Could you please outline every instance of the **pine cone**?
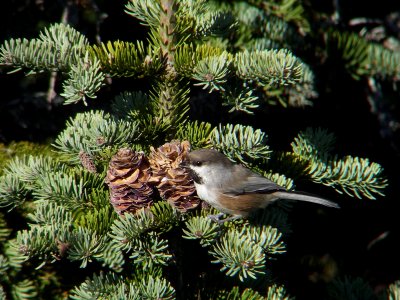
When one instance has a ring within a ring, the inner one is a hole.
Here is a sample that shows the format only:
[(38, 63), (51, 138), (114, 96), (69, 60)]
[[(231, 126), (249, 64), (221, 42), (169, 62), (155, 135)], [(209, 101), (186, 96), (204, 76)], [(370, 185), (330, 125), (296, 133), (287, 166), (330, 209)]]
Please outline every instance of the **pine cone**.
[(85, 152), (81, 150), (79, 154), (79, 156), (82, 166), (87, 170), (92, 173), (97, 173), (96, 165), (95, 164), (93, 160), (92, 156)]
[(133, 213), (142, 208), (146, 208), (152, 205), (153, 188), (148, 184), (151, 174), (149, 163), (143, 153), (137, 153), (130, 149), (122, 148), (124, 149), (119, 149), (117, 154), (113, 156), (110, 162), (105, 182), (107, 183), (110, 189), (110, 201), (117, 213), (121, 215), (127, 212)]
[(182, 212), (195, 208), (199, 205), (200, 200), (196, 194), (193, 182), (187, 170), (181, 167), (180, 164), (185, 158), (190, 149), (190, 144), (186, 140), (181, 143), (178, 141), (172, 141), (171, 143), (167, 143), (155, 150), (152, 146), (149, 158), (150, 165), (153, 173), (153, 180), (159, 181), (157, 188), (159, 191), (162, 198), (167, 201), (177, 209)]

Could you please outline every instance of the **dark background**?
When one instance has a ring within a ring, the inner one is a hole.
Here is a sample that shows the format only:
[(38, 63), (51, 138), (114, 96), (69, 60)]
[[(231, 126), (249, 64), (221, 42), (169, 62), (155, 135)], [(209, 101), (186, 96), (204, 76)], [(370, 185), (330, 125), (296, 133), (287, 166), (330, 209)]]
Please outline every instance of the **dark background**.
[[(288, 241), (288, 253), (274, 265), (274, 272), (287, 286), (291, 293), (301, 299), (319, 299), (327, 283), (334, 277), (345, 275), (358, 276), (369, 282), (374, 290), (378, 291), (400, 278), (399, 233), (398, 219), (400, 187), (399, 164), (400, 145), (399, 138), (399, 92), (392, 89), (391, 83), (384, 83), (385, 99), (381, 110), (386, 111), (393, 126), (389, 131), (382, 124), (367, 100), (367, 79), (354, 80), (335, 60), (316, 61), (315, 57), (309, 59), (315, 61), (314, 69), (319, 97), (315, 99), (313, 107), (297, 108), (268, 107), (262, 112), (256, 113), (256, 118), (243, 115), (221, 113), (218, 104), (212, 104), (207, 119), (214, 124), (221, 122), (249, 124), (268, 133), (269, 144), (273, 150), (290, 150), (290, 144), (299, 131), (311, 126), (325, 128), (337, 135), (336, 150), (339, 157), (347, 155), (365, 157), (382, 165), (389, 182), (385, 197), (380, 197), (376, 200), (360, 199), (338, 194), (328, 188), (302, 183), (297, 184), (298, 189), (309, 190), (328, 196), (343, 207), (338, 211), (325, 210), (306, 204), (296, 205), (290, 219), (294, 231)], [(49, 73), (28, 77), (22, 72), (7, 75), (5, 69), (0, 69), (0, 143), (26, 140), (48, 144), (63, 128), (66, 120), (77, 112), (97, 108), (107, 108), (113, 95), (125, 90), (139, 90), (143, 82), (130, 79), (113, 80), (112, 89), (106, 87), (101, 90), (96, 100), (90, 100), (88, 108), (80, 104), (63, 106), (57, 99), (50, 108), (45, 100), (49, 82)], [(88, 37), (91, 43), (96, 43), (96, 35), (103, 41), (119, 39), (129, 41), (146, 38), (146, 28), (124, 12), (125, 1), (66, 1), (14, 0), (3, 6), (0, 12), (0, 42), (10, 38), (34, 38), (45, 27), (52, 23), (59, 22), (67, 4), (70, 3), (69, 23)], [(341, 1), (339, 9), (341, 17), (339, 27), (347, 28), (349, 20), (360, 17), (379, 19), (384, 23), (389, 13), (400, 12), (398, 1), (384, 1), (366, 6), (364, 1)], [(305, 1), (309, 11), (314, 15), (332, 15), (334, 6), (330, 1)], [(193, 108), (191, 113), (194, 118), (199, 114), (198, 104), (192, 102)], [(399, 32), (388, 28), (386, 32), (399, 39)], [(386, 237), (370, 245), (381, 233), (386, 233)], [(61, 92), (60, 80), (55, 91)], [(319, 27), (318, 20), (313, 26)]]

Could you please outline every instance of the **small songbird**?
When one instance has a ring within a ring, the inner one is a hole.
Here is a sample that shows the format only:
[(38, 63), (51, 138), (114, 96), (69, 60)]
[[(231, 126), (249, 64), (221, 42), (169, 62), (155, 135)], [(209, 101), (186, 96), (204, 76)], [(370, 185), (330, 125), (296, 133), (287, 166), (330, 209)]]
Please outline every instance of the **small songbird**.
[(283, 187), (264, 177), (253, 172), (241, 165), (232, 163), (226, 156), (215, 150), (209, 149), (199, 149), (189, 153), (187, 159), (183, 164), (188, 168), (194, 182), (198, 196), (203, 200), (221, 212), (238, 217), (247, 217), (256, 210), (264, 208), (271, 203), (279, 199), (286, 199), (304, 201), (315, 203), (335, 208), (340, 207), (335, 203), (317, 196), (307, 194), (300, 192), (294, 192), (288, 191)]

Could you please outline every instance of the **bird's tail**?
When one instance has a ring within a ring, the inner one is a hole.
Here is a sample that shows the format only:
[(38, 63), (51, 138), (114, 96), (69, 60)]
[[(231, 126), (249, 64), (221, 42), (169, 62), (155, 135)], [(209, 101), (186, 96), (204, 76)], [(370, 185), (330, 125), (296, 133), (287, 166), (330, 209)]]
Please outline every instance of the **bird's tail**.
[(317, 196), (311, 195), (301, 192), (289, 192), (279, 191), (274, 193), (278, 198), (283, 199), (294, 200), (310, 202), (334, 208), (341, 208), (338, 204), (333, 202), (329, 200), (327, 200)]

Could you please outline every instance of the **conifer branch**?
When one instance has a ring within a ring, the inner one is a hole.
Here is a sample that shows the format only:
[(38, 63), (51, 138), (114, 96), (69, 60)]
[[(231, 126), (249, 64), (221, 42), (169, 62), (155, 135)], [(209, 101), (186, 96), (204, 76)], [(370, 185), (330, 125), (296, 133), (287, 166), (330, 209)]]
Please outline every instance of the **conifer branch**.
[(45, 203), (47, 202), (42, 202), (37, 204), (36, 210), (32, 213), (28, 214), (28, 218), (35, 223), (35, 226), (53, 226), (57, 225), (61, 227), (66, 227), (71, 226), (72, 222), (73, 222), (72, 213), (66, 210), (65, 207), (59, 205), (59, 204), (53, 202)]
[[(263, 248), (264, 252), (268, 255), (272, 255), (281, 254), (286, 252), (286, 247), (282, 239), (282, 233), (279, 232), (277, 228), (273, 228), (270, 226), (261, 226), (257, 227), (249, 226), (247, 228), (243, 228), (242, 234), (247, 235), (254, 242)], [(267, 259), (269, 258), (267, 255)]]
[(80, 267), (85, 268), (90, 261), (91, 263), (94, 258), (100, 258), (104, 250), (105, 244), (105, 237), (99, 235), (95, 232), (83, 227), (78, 227), (78, 230), (73, 233), (69, 241), (70, 242), (70, 246), (68, 250), (68, 258), (72, 261), (80, 261), (81, 263)]
[[(127, 4), (127, 12), (144, 21), (152, 28), (151, 33), (151, 38), (154, 45), (160, 48), (161, 56), (165, 72), (159, 79), (158, 83), (151, 96), (157, 106), (157, 115), (154, 119), (157, 124), (163, 124), (164, 129), (170, 126), (177, 127), (178, 122), (184, 119), (188, 108), (187, 89), (179, 87), (179, 82), (175, 68), (175, 54), (176, 48), (180, 40), (179, 31), (177, 28), (177, 16), (179, 8), (178, 4), (173, 0), (162, 0), (155, 3), (131, 1)], [(148, 6), (143, 4), (149, 4)]]
[[(82, 211), (79, 215), (75, 216), (75, 220), (74, 221), (77, 226), (83, 227), (103, 235), (108, 234), (109, 229), (117, 217), (112, 208), (109, 204), (108, 191), (104, 191), (103, 194), (104, 200), (102, 204), (102, 207), (94, 209), (90, 209), (86, 211)], [(89, 196), (94, 203), (93, 199), (96, 195), (93, 196)], [(92, 195), (95, 193), (92, 191)]]
[(340, 193), (344, 192), (349, 195), (361, 198), (364, 196), (370, 199), (375, 199), (374, 194), (383, 195), (383, 189), (388, 185), (387, 181), (383, 176), (383, 168), (378, 164), (362, 158), (348, 156), (341, 160), (331, 156), (329, 152), (334, 141), (334, 136), (323, 130), (314, 131), (309, 128), (306, 132), (300, 133), (292, 144), (293, 152), (302, 159), (310, 161), (307, 170), (313, 181), (332, 187)]
[(345, 67), (352, 76), (357, 79), (361, 76), (365, 75), (367, 71), (368, 61), (368, 43), (363, 39), (357, 36), (356, 34), (347, 32), (341, 33), (337, 31), (329, 31), (326, 36), (327, 41), (327, 45), (328, 55), (331, 57), (335, 57), (339, 56), (339, 59), (343, 62)]
[(150, 209), (150, 212), (154, 218), (153, 223), (154, 221), (154, 225), (153, 227), (157, 228), (159, 231), (164, 233), (169, 231), (173, 229), (177, 224), (179, 219), (179, 214), (168, 202), (164, 201), (160, 202), (156, 202)]
[(88, 48), (92, 58), (96, 58), (100, 61), (103, 72), (109, 74), (114, 77), (132, 77), (141, 78), (145, 76), (149, 76), (160, 72), (162, 66), (160, 57), (151, 46), (145, 47), (143, 43), (139, 41), (136, 44), (128, 42), (118, 41), (110, 41), (106, 43), (108, 44), (102, 43), (99, 45), (93, 45)]
[(300, 29), (303, 34), (310, 31), (310, 25), (304, 15), (305, 13), (304, 9), (301, 3), (300, 3), (295, 0), (269, 1), (271, 2), (256, 0), (251, 0), (250, 2), (258, 6), (268, 13), (284, 19), (288, 23), (295, 23)]
[(217, 57), (221, 56), (224, 52), (221, 48), (211, 46), (203, 44), (198, 45), (188, 44), (184, 44), (181, 46), (177, 47), (175, 55), (175, 65), (177, 72), (186, 77), (191, 78), (193, 74), (195, 68), (198, 62), (202, 61), (204, 59), (211, 57)]
[(211, 139), (211, 142), (215, 148), (221, 151), (232, 160), (236, 160), (247, 165), (251, 160), (262, 159), (267, 159), (270, 154), (269, 146), (266, 145), (266, 134), (259, 129), (255, 130), (250, 126), (243, 126), (238, 124), (234, 126), (230, 124), (223, 126), (221, 125), (215, 129)]
[(336, 139), (333, 133), (329, 133), (327, 130), (320, 128), (314, 129), (308, 128), (304, 131), (300, 132), (298, 136), (294, 140), (292, 144), (293, 151), (298, 155), (303, 158), (310, 159), (317, 156), (318, 157), (323, 158), (327, 157), (332, 150)]
[(31, 69), (31, 73), (46, 71), (57, 71), (68, 72), (69, 78), (63, 83), (64, 91), (61, 95), (66, 98), (65, 104), (75, 103), (81, 100), (86, 104), (86, 97), (92, 98), (96, 98), (95, 93), (102, 87), (105, 76), (100, 69), (100, 63), (96, 58), (90, 59), (87, 51), (88, 41), (84, 36), (68, 25), (60, 24), (55, 24), (40, 34), (38, 39), (29, 40), (23, 39), (12, 39), (4, 44), (0, 49), (0, 64), (17, 67), (16, 71), (26, 68)]
[(53, 45), (49, 44), (46, 44), (39, 40), (16, 39), (12, 39), (5, 42), (1, 49), (0, 64), (6, 66), (11, 66), (16, 68), (10, 73), (19, 71), (25, 68), (32, 69), (32, 74), (36, 72), (42, 72), (45, 70), (60, 70), (65, 68), (65, 64), (59, 63), (59, 53), (53, 49)]
[(280, 254), (285, 252), (285, 246), (281, 240), (282, 234), (275, 228), (268, 226), (254, 227), (245, 225), (240, 232), (237, 230), (232, 229), (228, 231), (221, 237), (217, 243), (213, 245), (209, 252), (217, 259), (212, 262), (224, 264), (220, 271), (225, 271), (228, 276), (236, 276), (242, 281), (249, 277), (256, 280), (257, 276), (266, 272), (265, 265), (266, 259), (268, 259), (268, 255), (275, 254)]
[[(103, 298), (104, 299), (112, 297), (113, 293), (116, 293), (121, 286), (125, 286), (122, 276), (120, 276), (114, 273), (110, 273), (104, 274), (102, 271), (99, 275), (95, 274), (93, 275), (92, 279), (86, 279), (79, 287), (75, 287), (72, 291), (71, 298), (76, 300), (80, 300), (99, 299)], [(129, 291), (129, 284), (128, 289)]]
[(138, 265), (145, 269), (151, 269), (153, 266), (160, 265), (166, 266), (171, 259), (171, 255), (168, 250), (168, 241), (157, 236), (150, 234), (147, 239), (140, 240), (137, 242), (130, 256), (134, 261)]
[(241, 53), (236, 54), (234, 62), (237, 70), (237, 76), (246, 80), (254, 81), (263, 86), (276, 85), (286, 85), (298, 83), (302, 76), (302, 63), (286, 49), (281, 49), (281, 50), (247, 51), (247, 50)]
[[(215, 257), (214, 263), (222, 263), (221, 271), (225, 272), (229, 276), (233, 276), (237, 277), (242, 281), (248, 278), (256, 279), (258, 275), (265, 274), (266, 271), (265, 266), (265, 256), (261, 247), (255, 243), (247, 236), (243, 236), (238, 232), (234, 230), (231, 230), (226, 233), (214, 247), (210, 250), (210, 254)], [(246, 244), (246, 248), (242, 246)]]
[[(0, 255), (0, 274), (2, 277), (2, 283), (7, 277), (7, 270), (9, 269), (9, 265), (8, 264), (7, 259), (4, 255)], [(1, 284), (0, 286), (1, 288)]]
[(227, 11), (212, 11), (206, 10), (206, 12), (201, 14), (196, 17), (196, 24), (195, 31), (197, 36), (221, 36), (226, 35), (234, 30), (237, 24), (235, 19), (231, 12)]
[(369, 42), (356, 34), (347, 32), (329, 31), (326, 37), (328, 54), (333, 57), (338, 56), (343, 63), (346, 69), (354, 78), (358, 79), (362, 76), (371, 76), (390, 81), (398, 81), (400, 74), (400, 54), (385, 48), (381, 45)]
[(45, 174), (37, 180), (37, 188), (33, 192), (34, 196), (39, 200), (46, 201), (57, 201), (57, 203), (69, 206), (72, 209), (82, 209), (91, 205), (85, 201), (85, 194), (84, 183), (82, 179), (78, 179), (71, 175), (55, 171)]
[(289, 24), (290, 22), (284, 20), (280, 18), (273, 15), (269, 15), (263, 18), (261, 28), (264, 37), (270, 41), (270, 47), (265, 47), (262, 49), (281, 48), (285, 48), (290, 49), (295, 48), (295, 46), (302, 45), (303, 41), (297, 29)]
[(33, 281), (28, 279), (25, 279), (21, 281), (13, 284), (11, 292), (13, 299), (35, 299), (38, 295), (38, 290)]
[(123, 218), (116, 219), (111, 227), (110, 237), (118, 244), (118, 247), (127, 252), (128, 252), (135, 248), (136, 243), (140, 236), (145, 232), (147, 232), (152, 225), (153, 221), (151, 217), (145, 213), (141, 212), (139, 216), (128, 214)]
[(360, 199), (364, 197), (371, 199), (376, 199), (376, 195), (384, 196), (383, 190), (388, 186), (387, 180), (383, 176), (383, 168), (378, 164), (362, 158), (348, 156), (343, 159), (336, 161), (332, 161), (327, 164), (319, 162), (312, 162), (309, 171), (314, 181), (332, 187), (340, 193), (344, 192), (351, 197), (355, 196)]
[(210, 123), (204, 122), (198, 122), (196, 121), (192, 122), (188, 121), (184, 125), (179, 127), (176, 136), (177, 139), (190, 141), (191, 145), (193, 149), (204, 148), (210, 147), (210, 139), (212, 135), (214, 129)]
[(219, 291), (218, 295), (214, 298), (218, 300), (229, 299), (240, 299), (253, 300), (266, 299), (257, 292), (255, 291), (250, 288), (246, 288), (245, 290), (241, 291), (236, 285), (232, 290), (228, 291)]
[(354, 78), (358, 79), (362, 76), (371, 76), (384, 79), (384, 80), (397, 81), (400, 76), (400, 54), (385, 48), (381, 45), (369, 42), (356, 34), (347, 32), (330, 31), (327, 35), (327, 46), (328, 54), (334, 57), (335, 53), (342, 60), (346, 69)]
[(212, 245), (220, 234), (220, 228), (217, 223), (213, 221), (208, 217), (199, 216), (195, 216), (186, 221), (187, 230), (183, 228), (183, 233), (184, 233), (183, 237), (187, 239), (196, 239), (200, 240), (200, 243), (203, 247)]
[(298, 83), (289, 86), (284, 88), (284, 94), (288, 94), (286, 102), (282, 105), (285, 107), (287, 106), (296, 107), (311, 106), (312, 102), (309, 100), (317, 97), (318, 95), (315, 89), (314, 84), (315, 80), (314, 78), (314, 74), (311, 70), (309, 66), (303, 63), (302, 65), (303, 69), (302, 75)]
[(161, 11), (161, 7), (159, 1), (146, 0), (142, 1), (129, 0), (125, 7), (125, 12), (130, 15), (142, 21), (142, 24), (153, 27), (158, 27), (160, 23), (159, 19)]
[(170, 300), (174, 299), (175, 293), (174, 289), (167, 280), (156, 277), (148, 276), (148, 278), (144, 278), (138, 283), (139, 293), (141, 296), (141, 298), (148, 299), (163, 299)]
[[(119, 119), (128, 121), (138, 124), (137, 132), (141, 132), (137, 137), (138, 141), (148, 143), (151, 141), (155, 141), (162, 140), (166, 134), (170, 129), (172, 125), (167, 120), (163, 120), (158, 116), (160, 115), (158, 99), (156, 95), (154, 94), (150, 96), (141, 92), (126, 92), (117, 96), (113, 102), (111, 107), (113, 112)], [(179, 107), (175, 107), (175, 109), (182, 109)]]
[(125, 214), (124, 218), (117, 219), (111, 227), (110, 237), (112, 238), (116, 249), (121, 249), (123, 252), (130, 253), (130, 258), (134, 259), (135, 263), (140, 265), (144, 268), (151, 268), (156, 265), (166, 265), (171, 257), (168, 250), (168, 246), (166, 240), (160, 238), (156, 232), (156, 228), (162, 228), (166, 231), (171, 223), (177, 218), (161, 212), (168, 210), (172, 212), (171, 206), (169, 204), (156, 206), (151, 208), (152, 214), (143, 210), (139, 211), (137, 215)]
[(387, 49), (380, 45), (374, 44), (370, 44), (368, 48), (368, 56), (369, 54), (368, 67), (369, 75), (384, 79), (385, 80), (396, 81), (400, 81), (400, 53)]
[(14, 239), (8, 240), (8, 241), (5, 245), (5, 256), (7, 257), (8, 261), (8, 266), (13, 269), (17, 271), (22, 269), (23, 263), (27, 261), (29, 257), (22, 252), (15, 238)]
[(54, 24), (48, 28), (46, 28), (41, 32), (39, 34), (39, 39), (46, 43), (52, 43), (56, 45), (60, 45), (67, 44), (73, 45), (76, 50), (83, 49), (88, 45), (88, 41), (86, 37), (67, 24), (60, 23), (58, 24)]
[(356, 297), (362, 299), (372, 299), (376, 298), (373, 290), (363, 279), (359, 278), (343, 277), (345, 278), (339, 278), (334, 281), (329, 287), (328, 293), (331, 298), (336, 299), (348, 299)]
[(233, 88), (229, 88), (221, 95), (224, 99), (223, 105), (231, 107), (229, 112), (239, 111), (237, 112), (244, 112), (248, 114), (253, 115), (255, 110), (259, 107), (259, 97), (254, 94), (254, 90), (249, 88), (245, 86), (240, 87), (234, 86)]
[(314, 87), (314, 74), (307, 65), (303, 63), (302, 66), (303, 71), (299, 79), (296, 83), (288, 85), (278, 86), (265, 86), (263, 89), (264, 97), (261, 98), (271, 105), (275, 105), (279, 104), (285, 107), (298, 107), (311, 106), (312, 104), (311, 99), (315, 98), (317, 94)]
[(3, 243), (8, 240), (12, 230), (6, 226), (8, 225), (5, 219), (5, 217), (3, 213), (0, 213), (0, 242)]
[(284, 175), (277, 173), (273, 173), (265, 172), (264, 171), (263, 176), (271, 180), (279, 185), (284, 187), (288, 190), (294, 190), (295, 185), (293, 179), (289, 178)]
[(168, 80), (164, 82), (160, 82), (156, 88), (155, 92), (151, 94), (151, 98), (153, 99), (154, 103), (157, 103), (157, 110), (158, 112), (155, 116), (155, 123), (160, 125), (162, 127), (172, 126), (173, 127), (178, 127), (178, 125), (186, 120), (189, 107), (188, 103), (189, 99), (189, 88), (186, 86), (180, 86), (179, 82), (173, 82)]
[(160, 4), (161, 8), (159, 16), (160, 23), (158, 29), (158, 33), (160, 37), (160, 43), (162, 56), (166, 59), (166, 70), (168, 74), (169, 80), (173, 80), (176, 77), (174, 63), (175, 65), (175, 54), (176, 46), (178, 41), (176, 29), (176, 25), (177, 19), (176, 15), (178, 8), (178, 4), (173, 0), (160, 0)]
[(9, 208), (7, 209), (11, 210), (21, 205), (25, 202), (26, 197), (28, 193), (24, 185), (19, 178), (11, 174), (7, 174), (0, 177), (0, 207)]
[(149, 275), (140, 280), (129, 281), (125, 281), (124, 278), (113, 273), (101, 273), (98, 275), (95, 274), (92, 278), (87, 280), (73, 290), (71, 298), (76, 300), (103, 299), (173, 299), (175, 295), (175, 292), (170, 283), (163, 279)]
[(16, 238), (15, 242), (16, 243), (12, 245), (17, 252), (27, 260), (33, 258), (39, 259), (40, 263), (36, 268), (40, 268), (47, 262), (52, 262), (56, 261), (55, 256), (58, 252), (57, 244), (55, 239), (57, 230), (53, 227), (50, 226), (46, 227), (35, 226), (28, 230), (19, 231)]
[(223, 52), (220, 56), (216, 57), (208, 57), (198, 62), (194, 69), (193, 78), (194, 79), (200, 82), (194, 85), (202, 86), (204, 89), (208, 89), (210, 93), (214, 91), (225, 91), (224, 85), (227, 81), (230, 75), (231, 71), (231, 66), (232, 60), (227, 52)]
[(285, 48), (291, 50), (302, 43), (303, 41), (297, 28), (293, 26), (283, 19), (267, 11), (263, 11), (254, 6), (249, 3), (243, 2), (235, 3), (233, 8), (239, 21), (239, 35), (241, 39), (239, 46), (248, 50), (260, 50)]
[(69, 77), (63, 84), (64, 91), (60, 95), (66, 98), (65, 104), (76, 103), (81, 100), (87, 105), (86, 98), (96, 98), (96, 92), (104, 85), (105, 75), (101, 70), (100, 60), (94, 59), (89, 59), (89, 54), (90, 53), (86, 52), (85, 57), (76, 64), (71, 66), (68, 73)]
[(67, 128), (59, 134), (53, 146), (68, 157), (71, 162), (80, 163), (79, 154), (82, 151), (92, 156), (97, 154), (103, 149), (109, 147), (121, 148), (128, 143), (137, 140), (140, 135), (137, 123), (121, 120), (117, 120), (109, 115), (101, 111), (95, 112), (91, 111), (86, 113), (78, 113), (75, 117), (70, 119), (67, 123)]
[(102, 253), (101, 261), (103, 261), (103, 266), (107, 266), (112, 270), (118, 273), (122, 272), (126, 261), (125, 260), (124, 254), (122, 250), (117, 247), (113, 242), (108, 241), (105, 245), (105, 246)]
[(161, 8), (159, 16), (160, 23), (158, 29), (157, 35), (162, 57), (164, 58), (165, 73), (161, 78), (152, 96), (158, 106), (158, 116), (156, 117), (157, 123), (162, 123), (169, 124), (172, 128), (176, 127), (181, 121), (185, 120), (188, 109), (188, 98), (187, 96), (189, 91), (185, 86), (181, 87), (177, 78), (178, 75), (175, 68), (175, 53), (178, 41), (179, 41), (179, 34), (176, 30), (178, 5), (174, 0), (161, 0), (160, 3)]
[(55, 169), (61, 172), (66, 172), (66, 166), (60, 163), (56, 160), (49, 156), (42, 156), (25, 155), (21, 156), (17, 156), (10, 161), (8, 163), (5, 168), (5, 174), (11, 175), (17, 178), (24, 183), (26, 188), (30, 190), (35, 186), (35, 182), (42, 176)]
[(60, 24), (54, 24), (49, 28), (40, 33), (39, 38), (31, 40), (23, 39), (13, 39), (6, 41), (0, 49), (0, 64), (17, 67), (16, 71), (20, 70), (24, 68), (32, 69), (32, 72), (38, 72), (46, 70), (55, 71), (68, 71), (71, 65), (75, 65), (84, 55), (85, 49), (88, 44), (87, 40), (84, 36), (68, 25)]
[(275, 284), (274, 284), (268, 288), (267, 296), (264, 298), (267, 300), (293, 300), (296, 298), (288, 296), (287, 292), (283, 286), (279, 286)]
[(154, 103), (150, 101), (149, 97), (147, 94), (140, 91), (136, 92), (132, 92), (126, 91), (116, 96), (114, 100), (111, 104), (111, 108), (114, 115), (121, 119), (125, 119), (129, 116), (134, 120), (139, 120), (144, 117), (144, 115), (153, 113)]
[(389, 287), (387, 291), (387, 299), (390, 300), (395, 300), (400, 299), (400, 282), (399, 280), (389, 285)]

